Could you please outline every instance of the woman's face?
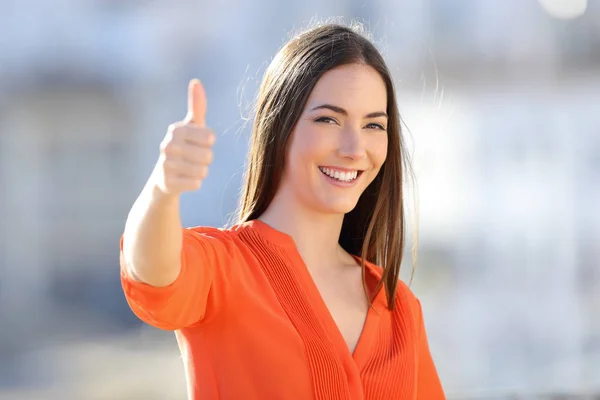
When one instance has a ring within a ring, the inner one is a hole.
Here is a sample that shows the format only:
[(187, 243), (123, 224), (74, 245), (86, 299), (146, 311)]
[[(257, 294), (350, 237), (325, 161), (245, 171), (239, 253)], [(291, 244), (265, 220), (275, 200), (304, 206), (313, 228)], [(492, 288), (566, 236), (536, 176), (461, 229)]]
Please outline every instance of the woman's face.
[(355, 207), (362, 193), (377, 175), (386, 158), (388, 141), (387, 130), (387, 94), (384, 82), (380, 76), (373, 68), (360, 64), (349, 64), (330, 70), (321, 77), (312, 91), (305, 108), (291, 135), (281, 188), (291, 193), (294, 202), (321, 213), (347, 213)]

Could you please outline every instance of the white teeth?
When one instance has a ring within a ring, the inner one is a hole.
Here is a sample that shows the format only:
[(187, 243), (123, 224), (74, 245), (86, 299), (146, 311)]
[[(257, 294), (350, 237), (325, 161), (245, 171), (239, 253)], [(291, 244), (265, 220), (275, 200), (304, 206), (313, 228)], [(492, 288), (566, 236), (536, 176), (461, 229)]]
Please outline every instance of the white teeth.
[(328, 168), (320, 167), (320, 170), (325, 174), (335, 179), (346, 182), (349, 182), (357, 178), (358, 174), (358, 171), (348, 172), (342, 172)]

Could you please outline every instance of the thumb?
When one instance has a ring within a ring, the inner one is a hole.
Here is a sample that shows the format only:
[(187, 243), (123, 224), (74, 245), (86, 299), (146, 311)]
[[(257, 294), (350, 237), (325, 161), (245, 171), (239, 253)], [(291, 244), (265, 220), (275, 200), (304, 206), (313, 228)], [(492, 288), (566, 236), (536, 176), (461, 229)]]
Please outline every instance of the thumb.
[(201, 126), (204, 126), (206, 122), (205, 118), (206, 114), (207, 103), (205, 91), (201, 82), (197, 79), (193, 79), (189, 82), (188, 93), (188, 110), (186, 118), (186, 122), (191, 122)]

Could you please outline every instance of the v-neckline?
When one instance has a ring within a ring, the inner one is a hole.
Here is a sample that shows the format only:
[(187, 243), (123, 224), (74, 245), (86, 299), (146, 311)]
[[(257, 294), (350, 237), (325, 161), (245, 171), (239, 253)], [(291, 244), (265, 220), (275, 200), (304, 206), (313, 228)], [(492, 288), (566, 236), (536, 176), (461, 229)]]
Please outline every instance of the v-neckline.
[[(335, 320), (296, 246), (294, 239), (289, 235), (274, 228), (261, 220), (253, 220), (243, 224), (253, 227), (270, 242), (284, 249), (289, 256), (293, 258), (292, 262), (300, 284), (309, 299), (322, 326), (328, 334), (336, 349), (338, 356), (342, 359), (353, 361), (359, 371), (363, 368), (369, 357), (373, 338), (378, 330), (380, 315), (386, 307), (385, 294), (383, 288), (373, 297), (372, 305), (368, 308), (361, 332), (353, 352), (351, 352), (342, 333)], [(381, 275), (377, 268), (365, 260), (367, 279), (380, 279)], [(353, 255), (357, 262), (361, 261), (360, 257)]]

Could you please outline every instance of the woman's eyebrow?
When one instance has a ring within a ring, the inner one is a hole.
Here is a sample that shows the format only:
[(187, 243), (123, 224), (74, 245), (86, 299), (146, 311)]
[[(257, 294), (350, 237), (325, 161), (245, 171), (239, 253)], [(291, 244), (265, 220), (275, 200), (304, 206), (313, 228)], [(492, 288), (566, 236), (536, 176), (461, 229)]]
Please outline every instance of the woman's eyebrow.
[[(344, 109), (340, 107), (334, 105), (328, 104), (322, 104), (311, 109), (311, 111), (313, 111), (321, 109), (328, 109), (339, 114), (341, 114), (345, 116), (348, 116), (348, 112)], [(370, 118), (383, 117), (388, 118), (388, 116), (385, 112), (381, 111), (377, 111), (379, 112), (373, 112), (368, 114), (363, 117), (366, 118)]]

